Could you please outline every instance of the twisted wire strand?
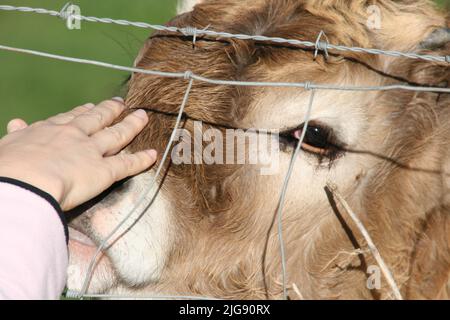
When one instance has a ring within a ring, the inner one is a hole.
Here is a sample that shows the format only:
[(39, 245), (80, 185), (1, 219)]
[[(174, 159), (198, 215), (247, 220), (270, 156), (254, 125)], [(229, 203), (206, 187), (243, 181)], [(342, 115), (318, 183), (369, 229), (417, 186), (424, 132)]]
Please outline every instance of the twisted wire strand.
[(207, 29), (197, 29), (189, 26), (181, 28), (170, 26), (166, 26), (141, 22), (130, 21), (122, 19), (103, 18), (92, 16), (88, 16), (68, 14), (63, 10), (59, 11), (44, 9), (45, 8), (20, 7), (8, 5), (0, 5), (0, 10), (24, 12), (42, 14), (59, 17), (65, 19), (73, 19), (82, 21), (130, 26), (182, 34), (184, 35), (189, 34), (195, 29), (194, 37), (207, 36), (215, 38), (229, 39), (248, 40), (263, 42), (270, 42), (280, 44), (288, 44), (309, 47), (326, 52), (330, 49), (343, 52), (345, 51), (357, 53), (365, 53), (375, 55), (382, 55), (394, 57), (401, 57), (405, 58), (450, 63), (450, 56), (426, 55), (409, 52), (405, 52), (392, 50), (384, 50), (373, 48), (366, 48), (337, 45), (331, 44), (327, 42), (323, 42), (318, 45), (317, 42), (293, 39), (289, 39), (278, 37), (271, 37), (259, 35), (236, 34), (232, 33), (215, 31)]
[(304, 124), (301, 135), (294, 152), (293, 153), (289, 165), (287, 173), (284, 180), (279, 199), (277, 210), (277, 217), (278, 235), (280, 251), (281, 258), (282, 274), (283, 297), (286, 301), (288, 299), (287, 286), (287, 275), (286, 260), (285, 249), (284, 245), (282, 224), (283, 210), (285, 201), (285, 197), (288, 189), (290, 178), (291, 178), (294, 166), (300, 152), (302, 144), (305, 138), (311, 115), (312, 108), (315, 96), (315, 90), (312, 90), (306, 114), (304, 120)]

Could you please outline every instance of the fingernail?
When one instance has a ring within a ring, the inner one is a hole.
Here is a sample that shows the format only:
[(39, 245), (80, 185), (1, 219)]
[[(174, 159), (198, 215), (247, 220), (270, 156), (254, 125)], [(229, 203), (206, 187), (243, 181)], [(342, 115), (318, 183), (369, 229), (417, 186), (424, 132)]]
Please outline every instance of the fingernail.
[(20, 119), (12, 119), (7, 125), (7, 132), (10, 133), (20, 130), (21, 130), (27, 127), (27, 124), (24, 120)]
[(153, 149), (149, 150), (146, 150), (147, 153), (151, 158), (156, 159), (157, 157), (157, 151)]
[(135, 110), (134, 114), (139, 117), (146, 120), (148, 118), (147, 114), (144, 110), (140, 109), (136, 111)]
[(11, 133), (18, 130), (18, 126), (19, 127), (16, 121), (13, 120), (11, 121), (7, 124), (7, 132), (10, 133)]
[(124, 99), (121, 97), (114, 97), (111, 99), (119, 102), (124, 103)]

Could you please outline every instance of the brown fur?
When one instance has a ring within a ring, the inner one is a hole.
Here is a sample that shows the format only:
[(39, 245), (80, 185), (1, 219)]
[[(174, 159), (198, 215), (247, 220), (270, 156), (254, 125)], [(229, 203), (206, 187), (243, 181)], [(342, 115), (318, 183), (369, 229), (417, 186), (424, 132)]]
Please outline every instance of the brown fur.
[[(448, 95), (396, 91), (372, 93), (373, 100), (363, 102), (369, 125), (366, 136), (361, 136), (361, 145), (367, 145), (366, 153), (370, 152), (384, 157), (370, 156), (375, 168), (356, 178), (353, 187), (343, 191), (350, 204), (361, 216), (385, 260), (391, 268), (405, 298), (448, 298), (447, 286), (450, 270), (450, 216), (448, 192), (450, 187), (449, 152), (450, 115)], [(258, 177), (254, 169), (241, 165), (170, 165), (161, 179), (163, 189), (176, 209), (176, 240), (161, 279), (154, 287), (155, 291), (198, 294), (227, 298), (280, 298), (280, 262), (276, 232), (272, 225), (280, 186), (268, 177)], [(418, 0), (389, 1), (385, 0), (275, 0), (209, 0), (197, 5), (194, 11), (176, 17), (169, 25), (203, 27), (235, 33), (258, 34), (314, 41), (321, 30), (325, 31), (331, 43), (391, 50), (417, 51), (422, 40), (436, 28), (446, 25), (445, 19), (428, 1)], [(194, 49), (190, 38), (157, 31), (147, 42), (137, 61), (137, 67), (178, 72), (186, 70), (210, 78), (267, 81), (307, 81), (355, 85), (396, 83), (403, 79), (413, 84), (440, 85), (449, 79), (449, 68), (445, 64), (344, 52), (340, 55), (333, 55), (326, 61), (322, 55), (314, 62), (312, 50), (245, 41), (198, 39)], [(311, 222), (300, 220), (297, 209), (287, 206), (284, 219), (289, 284), (296, 283), (307, 298), (353, 298), (358, 299), (391, 297), (385, 281), (381, 290), (367, 290), (367, 266), (375, 263), (370, 254), (359, 254), (352, 259), (340, 254), (332, 264), (328, 263), (342, 250), (352, 251), (365, 245), (361, 236), (339, 207), (332, 209), (333, 198), (321, 207), (303, 209), (310, 212)], [(247, 88), (211, 85), (195, 81), (186, 110), (189, 119), (199, 119), (219, 126), (203, 124), (207, 128), (225, 129), (219, 125), (244, 128), (252, 126), (267, 127), (266, 123), (259, 122), (258, 101), (270, 94), (281, 95), (290, 94), (290, 89)], [(134, 74), (130, 82), (126, 103), (132, 108), (147, 108), (176, 114), (188, 81)], [(162, 154), (174, 125), (174, 117), (149, 111), (150, 124), (129, 148), (136, 150), (153, 147)], [(380, 5), (383, 15), (383, 27), (380, 32), (366, 29), (366, 7), (371, 4)], [(450, 45), (445, 45), (428, 53), (444, 55), (450, 54)], [(183, 126), (192, 131), (192, 120), (186, 119)], [(214, 198), (209, 191), (213, 186), (218, 190)], [(296, 298), (295, 293), (289, 289), (289, 297)], [(355, 100), (364, 97), (355, 93)]]

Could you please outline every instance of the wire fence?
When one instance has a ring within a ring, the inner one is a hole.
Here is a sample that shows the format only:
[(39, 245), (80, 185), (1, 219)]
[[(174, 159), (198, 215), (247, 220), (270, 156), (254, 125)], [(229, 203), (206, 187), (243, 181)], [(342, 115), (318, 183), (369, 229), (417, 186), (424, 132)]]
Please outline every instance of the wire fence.
[[(58, 55), (39, 51), (0, 45), (0, 50), (9, 51), (82, 64), (93, 65), (106, 68), (135, 73), (140, 73), (153, 76), (186, 79), (188, 83), (185, 94), (177, 115), (177, 120), (164, 152), (162, 159), (157, 167), (155, 176), (148, 189), (152, 190), (160, 173), (164, 167), (170, 151), (194, 82), (198, 81), (217, 85), (279, 87), (299, 88), (312, 91), (303, 124), (307, 127), (311, 114), (316, 90), (357, 91), (377, 91), (404, 90), (420, 92), (427, 92), (450, 93), (450, 88), (427, 86), (416, 86), (401, 83), (383, 86), (349, 86), (329, 84), (320, 84), (309, 82), (269, 82), (239, 81), (209, 78), (198, 75), (189, 70), (181, 70), (177, 72), (168, 72), (123, 66), (100, 61)], [(200, 29), (188, 26), (182, 28), (116, 19), (95, 17), (91, 16), (75, 15), (70, 12), (67, 5), (60, 11), (50, 10), (41, 8), (21, 7), (6, 5), (0, 5), (0, 10), (24, 12), (49, 15), (66, 20), (72, 19), (82, 21), (130, 26), (168, 32), (185, 36), (191, 36), (194, 43), (200, 36), (216, 39), (232, 39), (294, 45), (315, 50), (314, 55), (321, 51), (327, 56), (329, 51), (342, 52), (353, 52), (402, 58), (444, 63), (450, 63), (450, 56), (424, 55), (410, 52), (390, 51), (371, 48), (350, 47), (332, 44), (327, 41), (322, 41), (326, 36), (322, 31), (315, 41), (311, 41), (254, 35), (236, 34), (214, 31), (208, 28)], [(142, 194), (129, 214), (104, 238), (90, 262), (81, 292), (68, 291), (66, 296), (70, 298), (100, 298), (131, 299), (136, 297), (101, 294), (88, 294), (89, 285), (99, 255), (134, 225), (153, 203), (158, 191), (156, 191), (148, 198), (148, 191)], [(288, 299), (286, 261), (283, 236), (282, 213), (290, 178), (303, 141), (305, 137), (305, 127), (294, 151), (280, 192), (276, 216), (277, 222), (282, 274), (283, 298)], [(141, 299), (216, 299), (211, 297), (192, 296), (188, 295), (168, 296), (159, 296), (137, 297)], [(147, 199), (151, 200), (145, 204), (145, 209), (137, 212)]]
[(194, 27), (187, 26), (183, 28), (151, 24), (143, 22), (136, 22), (120, 19), (102, 18), (91, 16), (76, 15), (66, 9), (69, 7), (66, 5), (59, 11), (50, 10), (41, 8), (21, 7), (5, 5), (0, 5), (0, 10), (9, 11), (16, 11), (43, 14), (59, 17), (65, 20), (72, 19), (81, 21), (114, 24), (125, 26), (132, 26), (136, 27), (181, 34), (185, 35), (190, 35), (194, 37), (199, 36), (209, 36), (215, 38), (245, 40), (250, 40), (264, 42), (270, 42), (280, 44), (286, 44), (302, 46), (312, 48), (326, 52), (331, 49), (340, 52), (348, 51), (359, 53), (366, 53), (376, 55), (384, 55), (394, 57), (401, 57), (413, 59), (419, 59), (428, 61), (445, 62), (450, 63), (450, 56), (423, 55), (410, 52), (393, 51), (370, 48), (352, 47), (331, 44), (326, 41), (321, 41), (321, 37), (324, 33), (320, 33), (316, 41), (312, 42), (295, 39), (289, 39), (277, 37), (271, 37), (259, 35), (236, 34), (225, 32), (219, 32), (206, 29), (198, 29)]

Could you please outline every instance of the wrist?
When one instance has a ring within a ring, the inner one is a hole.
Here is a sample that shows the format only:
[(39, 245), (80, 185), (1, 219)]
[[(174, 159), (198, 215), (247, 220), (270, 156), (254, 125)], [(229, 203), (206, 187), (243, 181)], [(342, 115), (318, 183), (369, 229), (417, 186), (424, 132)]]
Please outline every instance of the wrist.
[[(0, 176), (0, 184), (5, 184), (17, 187), (28, 191), (38, 196), (46, 201), (53, 207), (57, 214), (63, 226), (66, 240), (67, 245), (69, 240), (68, 233), (68, 225), (60, 204), (57, 202), (53, 196), (43, 190), (38, 188), (23, 181), (8, 177)], [(22, 197), (21, 193), (17, 199), (19, 199)]]
[(48, 176), (43, 176), (28, 172), (22, 168), (19, 170), (15, 170), (11, 167), (8, 169), (7, 167), (0, 165), (0, 177), (3, 177), (20, 181), (35, 187), (47, 193), (51, 196), (61, 205), (63, 198), (64, 184), (57, 179), (52, 178)]

